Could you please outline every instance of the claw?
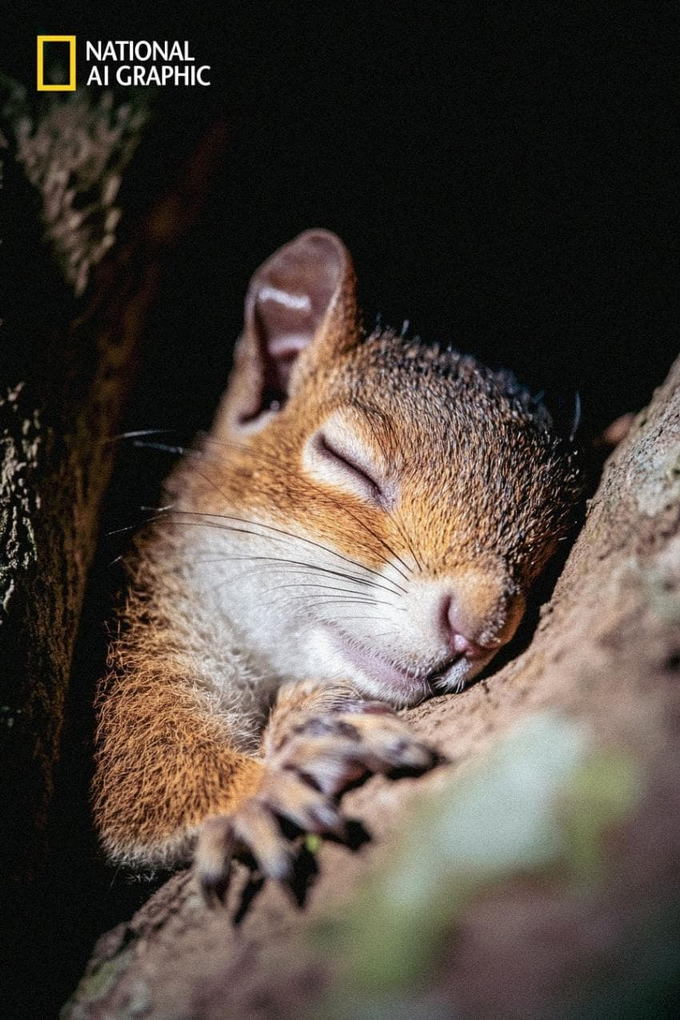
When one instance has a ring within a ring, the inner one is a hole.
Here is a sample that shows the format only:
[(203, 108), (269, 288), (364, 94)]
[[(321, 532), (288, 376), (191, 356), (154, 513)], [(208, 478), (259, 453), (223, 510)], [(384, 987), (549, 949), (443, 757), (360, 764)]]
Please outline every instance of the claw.
[(234, 826), (241, 842), (246, 845), (255, 858), (259, 869), (266, 877), (282, 882), (289, 880), (293, 870), (295, 853), (286, 841), (276, 820), (264, 799), (260, 797), (254, 797), (245, 803), (234, 817)]
[[(364, 712), (353, 706), (348, 714), (310, 719), (294, 730), (291, 738), (282, 747), (273, 765), (279, 773), (283, 771), (294, 773), (298, 781), (329, 797), (335, 796), (362, 782), (373, 772), (395, 777), (407, 774), (417, 775), (433, 767), (439, 759), (433, 750), (413, 737), (403, 722), (392, 714), (381, 702), (366, 703)], [(302, 825), (302, 819), (290, 810), (291, 798), (286, 796), (285, 816)]]
[(315, 833), (331, 833), (337, 836), (341, 836), (345, 828), (345, 824), (340, 815), (338, 810), (325, 803), (320, 804), (312, 807), (309, 812), (313, 825), (309, 827), (309, 830)]
[(321, 833), (336, 831), (340, 823), (339, 813), (334, 804), (323, 796), (315, 787), (306, 782), (291, 770), (282, 770), (276, 774), (276, 780), (263, 790), (262, 796), (278, 816), (296, 825), (301, 831)]
[(219, 876), (215, 875), (200, 874), (198, 877), (199, 887), (205, 904), (208, 908), (213, 909), (220, 905), (224, 905), (230, 884), (231, 872), (231, 868), (228, 868), (225, 873)]
[(409, 741), (402, 738), (391, 744), (386, 750), (386, 759), (391, 761), (395, 767), (412, 769), (424, 771), (432, 767), (436, 760), (434, 751), (425, 745)]
[(235, 841), (230, 818), (221, 816), (208, 819), (201, 829), (195, 853), (195, 869), (200, 889), (207, 906), (212, 907), (224, 902), (228, 891), (231, 874), (231, 861), (235, 848)]
[(204, 823), (196, 846), (195, 871), (205, 902), (212, 906), (224, 901), (228, 892), (232, 857), (236, 856), (258, 873), (283, 885), (298, 903), (309, 874), (302, 877), (304, 852), (299, 836), (303, 833), (322, 835), (356, 849), (368, 836), (363, 828), (358, 841), (352, 825), (339, 811), (337, 801), (345, 791), (363, 782), (371, 773), (381, 773), (392, 778), (423, 773), (446, 759), (413, 736), (403, 722), (381, 702), (351, 704), (344, 712), (306, 719), (290, 731), (288, 739), (279, 743), (269, 760), (258, 792), (240, 805), (234, 814), (211, 818)]

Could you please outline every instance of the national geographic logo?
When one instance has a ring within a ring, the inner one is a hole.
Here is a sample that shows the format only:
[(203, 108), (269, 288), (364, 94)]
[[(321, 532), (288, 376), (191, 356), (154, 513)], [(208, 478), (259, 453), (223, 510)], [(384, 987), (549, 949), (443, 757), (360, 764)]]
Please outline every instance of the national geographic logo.
[[(38, 35), (37, 40), (37, 91), (74, 91), (76, 87), (76, 35)], [(68, 80), (64, 83), (45, 83), (44, 76), (45, 43), (55, 46), (60, 43), (59, 49), (67, 53), (68, 71)]]
[[(84, 42), (86, 73), (81, 75), (85, 85), (104, 86), (207, 86), (211, 85), (211, 65), (199, 65), (187, 41), (107, 40), (87, 41)], [(76, 87), (76, 37), (72, 35), (39, 35), (37, 39), (37, 91), (74, 91)], [(66, 82), (45, 82), (46, 66), (45, 51), (46, 43), (49, 47), (50, 69), (55, 58), (55, 47), (60, 46), (59, 59), (63, 62), (65, 54), (69, 70)]]

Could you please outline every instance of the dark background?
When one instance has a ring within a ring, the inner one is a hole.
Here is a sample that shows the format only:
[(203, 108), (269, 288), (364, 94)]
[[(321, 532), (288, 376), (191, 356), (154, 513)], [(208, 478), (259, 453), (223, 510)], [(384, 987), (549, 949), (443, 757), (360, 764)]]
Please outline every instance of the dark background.
[(337, 230), (355, 256), (368, 321), (380, 310), (390, 325), (407, 319), (424, 339), (445, 339), (493, 364), (507, 364), (532, 386), (571, 401), (577, 387), (594, 428), (644, 404), (676, 353), (677, 207), (674, 80), (678, 40), (672, 5), (498, 4), (421, 4), (399, 8), (367, 2), (360, 4), (230, 4), (219, 13), (204, 4), (171, 9), (58, 4), (6, 26), (6, 69), (33, 86), (36, 32), (77, 33), (83, 74), (84, 39), (188, 39), (198, 62), (212, 64), (213, 87), (165, 89), (159, 97), (157, 126), (148, 144), (156, 149), (159, 179), (169, 150), (216, 117), (225, 120), (230, 141), (210, 202), (190, 241), (178, 254), (157, 314), (132, 423), (137, 427), (206, 425), (228, 371), (231, 344), (239, 329), (243, 292), (251, 272), (276, 247), (310, 225)]
[[(137, 157), (140, 175), (129, 175), (123, 200), (130, 213), (162, 190), (167, 164), (218, 120), (226, 125), (228, 144), (201, 218), (171, 261), (150, 328), (125, 428), (170, 428), (181, 441), (207, 426), (227, 376), (248, 277), (275, 248), (308, 226), (337, 230), (355, 257), (368, 323), (379, 310), (390, 325), (409, 318), (414, 334), (448, 341), (494, 365), (508, 365), (535, 390), (546, 390), (553, 408), (571, 408), (578, 388), (592, 431), (645, 404), (677, 352), (677, 167), (674, 150), (676, 34), (671, 5), (499, 4), (436, 4), (402, 7), (366, 2), (362, 4), (232, 4), (219, 12), (204, 4), (167, 9), (66, 3), (32, 6), (19, 17), (3, 16), (3, 70), (34, 89), (35, 34), (78, 34), (82, 72), (85, 39), (188, 39), (199, 63), (212, 64), (213, 87), (166, 89), (157, 96), (155, 122)], [(123, 917), (149, 892), (99, 870), (87, 832), (85, 771), (91, 755), (86, 733), (89, 697), (104, 656), (103, 624), (119, 576), (108, 566), (126, 540), (103, 536), (88, 598), (75, 670), (72, 724), (66, 735), (53, 828), (52, 876), (40, 894), (41, 918), (25, 922), (34, 950), (24, 988), (40, 973), (34, 1008), (25, 997), (19, 1015), (50, 1016), (76, 983), (95, 936)], [(134, 523), (172, 461), (162, 453), (122, 448), (104, 530)], [(23, 224), (3, 223), (5, 242), (20, 241)], [(8, 304), (29, 307), (18, 280)]]

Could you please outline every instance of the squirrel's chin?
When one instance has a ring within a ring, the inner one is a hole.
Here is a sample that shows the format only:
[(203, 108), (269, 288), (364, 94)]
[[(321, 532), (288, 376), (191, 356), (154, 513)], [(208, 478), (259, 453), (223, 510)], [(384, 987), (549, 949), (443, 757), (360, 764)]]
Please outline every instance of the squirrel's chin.
[(435, 693), (430, 676), (405, 667), (401, 667), (375, 650), (355, 643), (341, 633), (334, 633), (327, 637), (327, 650), (332, 660), (334, 670), (352, 679), (359, 691), (367, 697), (381, 700), (398, 707), (404, 707), (416, 704)]
[(355, 641), (338, 629), (323, 627), (315, 631), (308, 644), (311, 657), (318, 667), (322, 663), (325, 677), (350, 680), (365, 697), (383, 701), (395, 707), (413, 706), (434, 695), (461, 691), (492, 659), (496, 650), (481, 658), (470, 659), (462, 655), (436, 669), (424, 666), (419, 669), (398, 664), (374, 648)]

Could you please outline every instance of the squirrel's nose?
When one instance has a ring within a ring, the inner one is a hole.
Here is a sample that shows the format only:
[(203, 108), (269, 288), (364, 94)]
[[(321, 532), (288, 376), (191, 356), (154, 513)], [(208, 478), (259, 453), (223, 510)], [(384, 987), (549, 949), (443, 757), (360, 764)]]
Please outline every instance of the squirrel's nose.
[(466, 628), (454, 599), (447, 595), (444, 600), (441, 617), (446, 636), (452, 651), (457, 655), (461, 655), (472, 660), (486, 656), (491, 649), (480, 644), (471, 638), (466, 632)]

